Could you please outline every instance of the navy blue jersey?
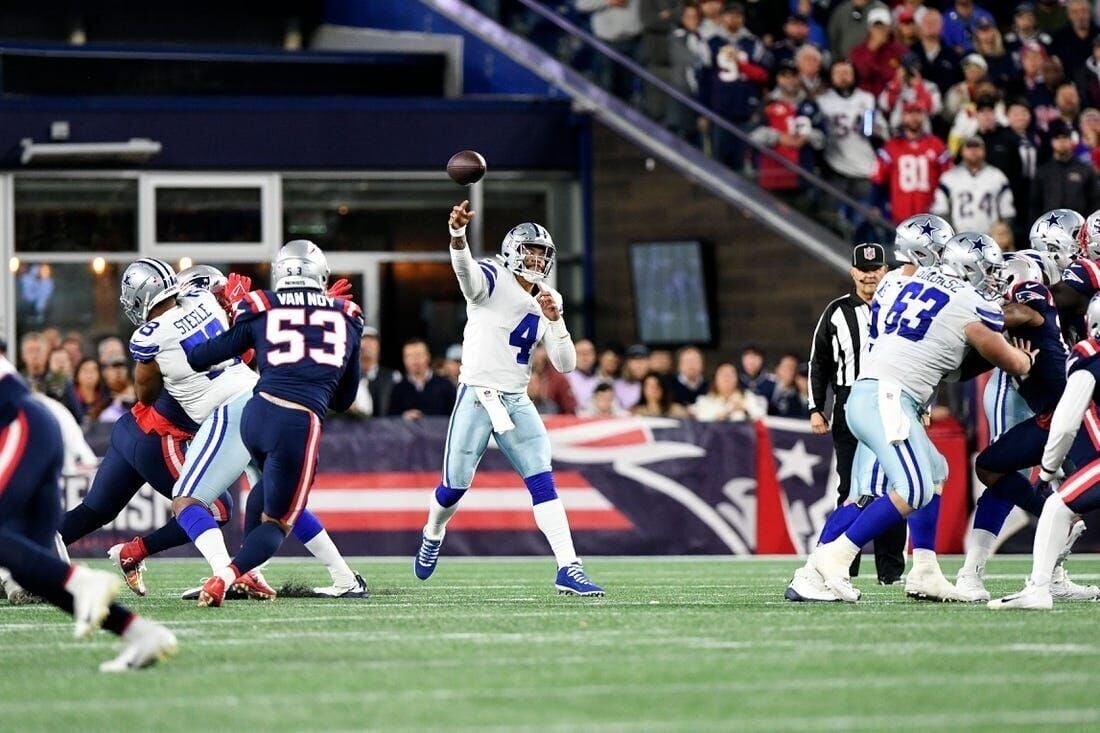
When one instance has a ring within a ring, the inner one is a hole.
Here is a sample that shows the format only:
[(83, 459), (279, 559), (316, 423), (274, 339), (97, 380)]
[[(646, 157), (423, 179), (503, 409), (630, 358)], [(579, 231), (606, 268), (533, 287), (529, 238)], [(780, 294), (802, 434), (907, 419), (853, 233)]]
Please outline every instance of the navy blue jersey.
[(28, 386), (18, 374), (10, 362), (0, 356), (0, 427), (7, 425), (17, 416), (20, 408), (30, 396), (30, 390)]
[(1032, 281), (1017, 284), (1008, 293), (1007, 302), (1024, 305), (1043, 316), (1043, 323), (1038, 326), (1023, 326), (1010, 329), (1010, 335), (1027, 340), (1039, 351), (1036, 361), (1027, 378), (1023, 380), (1016, 380), (1017, 391), (1034, 413), (1042, 415), (1053, 410), (1065, 389), (1067, 348), (1062, 338), (1059, 316), (1051, 292), (1040, 283)]
[(198, 431), (199, 425), (187, 415), (183, 408), (171, 395), (166, 389), (162, 389), (154, 403), (153, 408), (174, 426), (192, 435)]
[(1091, 373), (1096, 381), (1093, 394), (1093, 402), (1100, 400), (1100, 341), (1091, 338), (1082, 341), (1075, 345), (1070, 352), (1067, 367), (1067, 376), (1079, 370), (1085, 370)]
[(338, 411), (346, 410), (354, 402), (359, 380), (359, 342), (364, 322), (360, 308), (351, 300), (331, 298), (321, 292), (305, 289), (289, 289), (281, 291), (260, 290), (251, 292), (237, 304), (233, 326), (227, 332), (194, 346), (188, 354), (188, 362), (195, 370), (204, 370), (237, 356), (251, 348), (255, 348), (260, 377), (254, 392), (263, 392), (306, 406), (323, 419), (330, 407)]

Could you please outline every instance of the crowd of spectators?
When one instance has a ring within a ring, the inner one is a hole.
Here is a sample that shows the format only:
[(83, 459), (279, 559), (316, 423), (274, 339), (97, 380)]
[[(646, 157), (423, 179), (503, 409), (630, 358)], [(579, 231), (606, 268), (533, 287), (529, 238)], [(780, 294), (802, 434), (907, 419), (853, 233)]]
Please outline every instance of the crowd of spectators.
[[(546, 33), (548, 23), (513, 0), (469, 0), (576, 66), (733, 169), (757, 177), (759, 185), (857, 240), (872, 237), (866, 218), (820, 194), (805, 179), (747, 145), (745, 137), (823, 178), (894, 223), (934, 207), (958, 228), (996, 233), (1003, 248), (1014, 249), (1034, 218), (1048, 209), (1065, 207), (1088, 213), (1100, 206), (1100, 31), (1095, 22), (1100, 0), (1037, 0), (1033, 2), (993, 2), (989, 0), (606, 0), (548, 0), (544, 3), (745, 133), (733, 135), (576, 44)], [(987, 187), (1007, 178), (1008, 191), (953, 187), (956, 196), (935, 196), (941, 178), (953, 163)]]

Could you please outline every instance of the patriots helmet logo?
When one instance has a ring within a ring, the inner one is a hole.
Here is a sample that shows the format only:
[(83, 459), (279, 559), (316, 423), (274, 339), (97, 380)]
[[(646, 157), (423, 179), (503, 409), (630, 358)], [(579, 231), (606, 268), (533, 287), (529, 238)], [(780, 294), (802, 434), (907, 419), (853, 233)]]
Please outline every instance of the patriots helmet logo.
[(1080, 283), (1084, 284), (1083, 280), (1077, 273), (1074, 268), (1067, 268), (1062, 275), (1062, 280), (1071, 280)]
[(1045, 300), (1044, 296), (1041, 294), (1032, 290), (1020, 289), (1015, 294), (1015, 298), (1017, 301), (1022, 303), (1030, 301), (1040, 301)]

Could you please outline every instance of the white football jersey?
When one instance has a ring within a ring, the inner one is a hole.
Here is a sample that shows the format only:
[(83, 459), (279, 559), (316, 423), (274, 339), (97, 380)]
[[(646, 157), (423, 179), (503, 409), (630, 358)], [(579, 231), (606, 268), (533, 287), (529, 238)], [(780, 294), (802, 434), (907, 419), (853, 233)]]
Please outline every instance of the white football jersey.
[[(467, 300), (467, 321), (464, 332), (460, 382), (471, 386), (492, 388), (505, 393), (526, 393), (531, 374), (530, 359), (533, 351), (545, 334), (548, 323), (533, 295), (529, 293), (517, 282), (514, 274), (508, 270), (495, 257), (477, 261), (488, 285), (488, 295), (478, 303)], [(563, 297), (555, 290), (540, 282), (538, 288), (549, 290), (561, 310)]]
[(942, 379), (961, 365), (968, 347), (964, 330), (970, 323), (979, 322), (996, 331), (1004, 331), (1004, 319), (1000, 305), (987, 299), (965, 281), (945, 275), (936, 268), (920, 267), (913, 276), (885, 277), (872, 302), (871, 331), (873, 342), (862, 365), (861, 378), (889, 380), (899, 385), (908, 394), (922, 404), (928, 402)]
[(985, 165), (974, 175), (963, 164), (946, 171), (940, 178), (931, 212), (947, 219), (958, 232), (966, 231), (987, 233), (995, 221), (1013, 219), (1016, 215), (1015, 204), (1011, 187), (1005, 174), (996, 167)]
[(197, 373), (188, 365), (186, 353), (193, 345), (217, 336), (229, 327), (228, 318), (214, 296), (207, 291), (196, 288), (178, 296), (176, 306), (148, 322), (132, 334), (130, 345), (131, 354), (135, 361), (145, 363), (156, 361), (162, 374), (164, 387), (194, 421), (201, 424), (216, 408), (242, 392), (253, 388), (259, 377), (237, 358), (226, 368)]
[(874, 98), (870, 93), (858, 89), (846, 97), (833, 90), (827, 92), (816, 100), (825, 119), (827, 135), (824, 156), (830, 168), (842, 175), (851, 178), (869, 178), (875, 165), (876, 159), (870, 140), (863, 132), (864, 114), (873, 114), (875, 132), (888, 136)]

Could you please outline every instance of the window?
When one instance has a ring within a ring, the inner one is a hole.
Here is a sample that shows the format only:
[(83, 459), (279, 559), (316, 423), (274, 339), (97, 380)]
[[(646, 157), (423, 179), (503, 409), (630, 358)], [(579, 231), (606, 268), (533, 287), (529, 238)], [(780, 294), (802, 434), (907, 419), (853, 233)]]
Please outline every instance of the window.
[(137, 180), (118, 178), (110, 179), (35, 177), (15, 176), (14, 181), (14, 220), (15, 248), (17, 252), (133, 252), (137, 250)]
[(71, 331), (78, 331), (87, 343), (108, 335), (119, 336), (124, 341), (128, 340), (133, 327), (121, 312), (119, 300), (119, 283), (125, 264), (99, 262), (99, 273), (88, 264), (52, 263), (22, 261), (14, 276), (17, 336), (49, 327), (58, 328), (63, 335)]
[(259, 187), (237, 187), (215, 188), (161, 186), (155, 189), (155, 241), (164, 244), (209, 243), (262, 243), (262, 196)]

